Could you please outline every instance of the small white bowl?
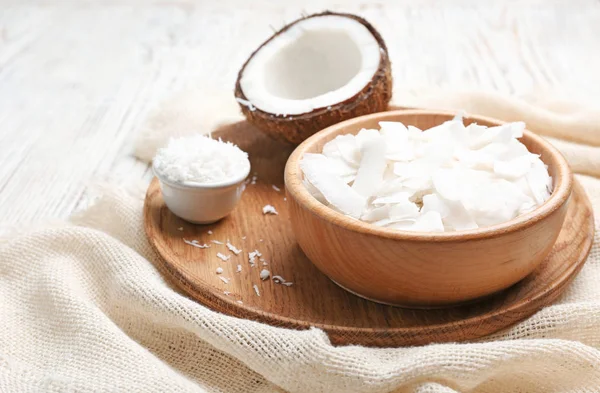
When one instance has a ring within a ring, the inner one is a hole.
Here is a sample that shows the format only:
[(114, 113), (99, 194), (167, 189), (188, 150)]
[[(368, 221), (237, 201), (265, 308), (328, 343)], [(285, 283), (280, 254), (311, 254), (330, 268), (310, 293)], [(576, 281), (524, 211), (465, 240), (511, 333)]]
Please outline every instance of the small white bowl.
[(196, 224), (211, 224), (227, 216), (235, 207), (239, 201), (245, 188), (245, 180), (250, 172), (250, 167), (242, 176), (226, 182), (205, 184), (191, 183), (175, 183), (167, 180), (159, 174), (153, 165), (153, 172), (159, 181), (164, 201), (169, 209), (177, 216), (189, 222)]

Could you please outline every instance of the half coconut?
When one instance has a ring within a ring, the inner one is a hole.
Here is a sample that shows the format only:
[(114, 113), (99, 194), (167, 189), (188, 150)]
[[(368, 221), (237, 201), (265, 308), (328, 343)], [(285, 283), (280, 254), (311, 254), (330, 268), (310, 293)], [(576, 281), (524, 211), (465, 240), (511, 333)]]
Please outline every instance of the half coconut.
[(308, 16), (293, 22), (276, 33), (259, 47), (249, 58), (239, 72), (234, 95), (248, 121), (274, 138), (298, 144), (316, 132), (336, 123), (358, 116), (386, 110), (391, 97), (392, 87), (391, 67), (386, 46), (380, 34), (365, 20), (355, 15), (327, 12)]

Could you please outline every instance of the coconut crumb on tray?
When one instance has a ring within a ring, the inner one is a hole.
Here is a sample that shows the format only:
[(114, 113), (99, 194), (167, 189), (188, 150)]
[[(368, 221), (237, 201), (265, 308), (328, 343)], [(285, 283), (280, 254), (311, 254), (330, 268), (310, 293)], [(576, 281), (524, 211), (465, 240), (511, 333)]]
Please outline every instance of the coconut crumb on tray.
[(200, 243), (196, 240), (188, 241), (190, 240), (183, 239), (184, 243), (185, 243), (194, 247), (203, 249), (211, 247), (209, 245), (205, 244), (198, 244)]
[(226, 244), (226, 247), (232, 252), (236, 255), (239, 255), (242, 251), (242, 250), (237, 248), (228, 241)]
[(260, 273), (260, 279), (264, 281), (264, 280), (268, 279), (270, 275), (270, 271), (266, 269), (262, 269)]
[(211, 240), (212, 243), (220, 245), (226, 244), (222, 242), (217, 240)]
[(232, 256), (226, 256), (223, 254), (219, 252), (216, 256), (220, 259), (224, 261), (228, 261), (231, 257)]
[(272, 276), (272, 280), (277, 284), (281, 284), (289, 287), (289, 286), (293, 285), (293, 283), (285, 280), (282, 276), (277, 275), (273, 275), (275, 276)]
[(255, 284), (254, 283), (253, 287), (256, 294), (256, 295), (260, 297), (261, 296), (260, 293), (258, 286)]
[(274, 206), (267, 204), (262, 209), (263, 214), (265, 215), (270, 214), (274, 215), (278, 215), (278, 213)]
[(221, 276), (219, 276), (219, 280), (220, 278), (222, 282), (223, 281), (226, 285), (227, 284), (229, 283), (229, 279), (225, 277)]
[(280, 188), (273, 184), (272, 187), (275, 191), (280, 192), (281, 190)]
[(222, 274), (224, 270), (222, 269), (224, 268), (218, 267), (216, 270), (216, 274)]

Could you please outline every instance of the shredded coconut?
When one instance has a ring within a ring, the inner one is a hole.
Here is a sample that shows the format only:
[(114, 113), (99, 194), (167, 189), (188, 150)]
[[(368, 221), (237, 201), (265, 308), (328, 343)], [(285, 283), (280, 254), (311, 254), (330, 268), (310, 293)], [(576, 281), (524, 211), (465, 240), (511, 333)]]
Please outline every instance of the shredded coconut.
[(258, 257), (260, 257), (263, 255), (257, 250), (254, 251), (249, 253), (248, 256), (250, 265), (253, 266), (255, 265), (257, 256)]
[(255, 283), (253, 286), (253, 287), (256, 294), (256, 295), (260, 297), (260, 292), (258, 287)]
[(270, 274), (270, 271), (266, 269), (262, 269), (264, 270), (261, 270), (260, 275), (261, 280), (265, 280), (269, 278)]
[(284, 285), (289, 287), (293, 285), (293, 283), (285, 280), (284, 278), (278, 275), (274, 275), (273, 277), (272, 275), (272, 279), (275, 283)]
[(226, 243), (226, 247), (232, 252), (236, 255), (238, 255), (243, 251), (233, 246), (229, 241)]
[(220, 278), (222, 282), (223, 281), (226, 285), (227, 284), (229, 283), (229, 279), (225, 277), (221, 276), (219, 276), (219, 280)]
[(220, 267), (219, 266), (216, 270), (216, 274), (222, 274), (224, 270)]
[(223, 254), (219, 252), (218, 251), (217, 256), (218, 258), (224, 261), (228, 261), (231, 257), (232, 256), (226, 256)]
[(280, 192), (281, 190), (280, 188), (275, 185), (272, 185), (272, 187), (275, 191)]
[(222, 292), (227, 296), (229, 296), (231, 293), (232, 292), (226, 291)]
[(221, 245), (225, 244), (223, 242), (216, 240), (211, 240), (212, 243)]
[(238, 272), (238, 273), (242, 271), (242, 267), (239, 263), (237, 266), (237, 268), (236, 272)]
[(210, 235), (214, 234), (213, 233), (212, 229), (211, 231), (210, 229), (207, 233)]
[(243, 304), (243, 301), (241, 300), (237, 300), (236, 303), (241, 304)]
[(264, 215), (269, 214), (278, 215), (278, 213), (274, 206), (273, 206), (269, 204), (267, 205), (265, 205), (262, 209)]
[(190, 240), (183, 239), (184, 243), (195, 247), (204, 249), (205, 248), (209, 248), (210, 246), (206, 244), (198, 244), (200, 243), (196, 240), (188, 241)]
[(153, 160), (153, 166), (158, 176), (175, 183), (192, 184), (208, 184), (222, 182), (242, 177), (249, 171), (250, 165), (247, 154), (231, 143), (213, 139), (203, 135), (194, 135), (189, 137), (171, 138), (167, 146), (158, 150), (157, 154)]

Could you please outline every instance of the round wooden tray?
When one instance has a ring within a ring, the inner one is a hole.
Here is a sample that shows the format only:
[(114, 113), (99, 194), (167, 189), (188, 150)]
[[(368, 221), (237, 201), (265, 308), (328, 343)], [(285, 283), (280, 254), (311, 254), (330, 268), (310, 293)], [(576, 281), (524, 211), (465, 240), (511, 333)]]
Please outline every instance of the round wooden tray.
[[(407, 309), (379, 304), (358, 297), (340, 288), (313, 266), (297, 245), (289, 222), (283, 182), (284, 165), (293, 148), (270, 139), (244, 121), (221, 129), (212, 135), (235, 143), (249, 153), (253, 172), (257, 175), (256, 184), (249, 184), (239, 205), (231, 215), (217, 223), (203, 226), (188, 223), (173, 215), (164, 204), (158, 182), (155, 178), (148, 189), (144, 210), (146, 232), (150, 242), (163, 258), (164, 269), (169, 277), (192, 298), (214, 310), (230, 315), (288, 328), (305, 329), (314, 326), (325, 330), (334, 344), (392, 347), (474, 339), (493, 333), (527, 317), (557, 298), (582, 267), (591, 248), (594, 228), (591, 205), (581, 186), (576, 181), (563, 228), (552, 252), (536, 271), (519, 283), (504, 291), (474, 303), (450, 308), (430, 310)], [(258, 275), (263, 268), (293, 283), (290, 287), (269, 280), (262, 281)], [(269, 265), (264, 266), (258, 259), (255, 267), (250, 267), (247, 253), (257, 249)], [(229, 241), (244, 252), (236, 256), (223, 245), (215, 244), (210, 240)], [(269, 203), (277, 209), (279, 215), (263, 215), (261, 207)], [(183, 239), (210, 244), (210, 248), (202, 249), (186, 244)], [(232, 257), (225, 262), (215, 256), (219, 252)], [(218, 267), (225, 269), (222, 275), (215, 274)], [(256, 295), (253, 285), (257, 286), (261, 296)], [(231, 279), (225, 284), (219, 277)], [(242, 271), (236, 273), (237, 265), (241, 265)]]

